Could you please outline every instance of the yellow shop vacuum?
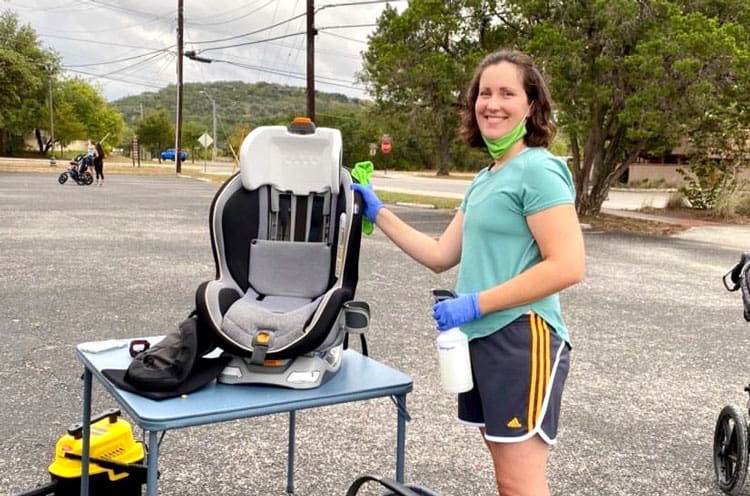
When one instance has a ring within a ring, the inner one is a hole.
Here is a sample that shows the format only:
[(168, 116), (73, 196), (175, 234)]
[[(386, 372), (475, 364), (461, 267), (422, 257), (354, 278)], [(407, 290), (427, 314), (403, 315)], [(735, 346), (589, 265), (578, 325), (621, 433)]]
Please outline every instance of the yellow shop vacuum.
[[(143, 463), (145, 456), (143, 444), (134, 439), (131, 425), (121, 417), (120, 409), (109, 409), (91, 419), (89, 482), (89, 494), (93, 496), (140, 496), (142, 487), (146, 480), (147, 469)], [(55, 457), (48, 469), (52, 482), (16, 496), (76, 496), (80, 494), (82, 468), (83, 430), (81, 422), (69, 427), (67, 433), (56, 442)]]

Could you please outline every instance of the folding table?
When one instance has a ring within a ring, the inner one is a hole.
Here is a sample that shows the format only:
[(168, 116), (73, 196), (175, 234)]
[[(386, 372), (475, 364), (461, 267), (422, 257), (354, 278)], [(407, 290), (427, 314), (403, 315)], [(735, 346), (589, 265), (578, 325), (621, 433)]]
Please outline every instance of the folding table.
[[(147, 460), (147, 495), (157, 495), (158, 452), (159, 448), (158, 433), (169, 430), (278, 413), (289, 413), (289, 429), (287, 475), (287, 493), (294, 493), (295, 411), (382, 397), (391, 397), (395, 402), (397, 413), (396, 446), (396, 480), (404, 482), (405, 428), (408, 415), (406, 408), (406, 396), (412, 389), (412, 379), (405, 374), (352, 350), (344, 350), (340, 370), (329, 380), (317, 388), (301, 390), (269, 386), (230, 385), (213, 383), (184, 397), (157, 401), (118, 389), (103, 376), (102, 369), (126, 369), (131, 359), (127, 346), (95, 352), (85, 350), (96, 349), (95, 342), (78, 344), (75, 354), (84, 366), (83, 417), (83, 439), (81, 496), (89, 495), (89, 454), (92, 393), (92, 377), (96, 378), (139, 428), (148, 433)], [(147, 338), (151, 343), (157, 342), (161, 337)]]

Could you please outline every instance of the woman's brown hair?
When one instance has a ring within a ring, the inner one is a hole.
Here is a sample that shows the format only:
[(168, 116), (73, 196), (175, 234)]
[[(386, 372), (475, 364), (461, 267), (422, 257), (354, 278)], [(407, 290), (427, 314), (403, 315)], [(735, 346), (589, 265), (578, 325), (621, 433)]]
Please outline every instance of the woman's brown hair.
[(466, 143), (473, 147), (486, 148), (479, 129), (474, 109), (479, 91), (479, 83), (482, 73), (487, 67), (504, 62), (512, 63), (521, 70), (523, 87), (532, 109), (526, 122), (527, 133), (524, 137), (524, 141), (527, 146), (539, 146), (548, 147), (552, 141), (556, 132), (556, 127), (552, 121), (552, 103), (550, 93), (544, 79), (531, 58), (522, 52), (513, 50), (500, 50), (485, 57), (477, 67), (468, 87), (463, 96), (463, 104), (460, 116), (459, 134)]

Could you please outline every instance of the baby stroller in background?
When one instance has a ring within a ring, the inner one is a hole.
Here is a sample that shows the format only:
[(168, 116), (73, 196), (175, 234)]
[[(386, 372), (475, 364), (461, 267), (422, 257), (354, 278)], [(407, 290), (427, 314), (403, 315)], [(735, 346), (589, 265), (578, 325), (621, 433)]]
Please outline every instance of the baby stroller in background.
[[(748, 400), (745, 410), (735, 405), (726, 405), (721, 411), (717, 420), (714, 433), (713, 458), (716, 479), (720, 489), (725, 493), (733, 495), (740, 494), (746, 478), (750, 453), (750, 446), (748, 442), (748, 424), (747, 415), (750, 410), (750, 401)], [(726, 289), (730, 291), (741, 290), (745, 320), (750, 322), (750, 253), (743, 253), (740, 260), (728, 273), (723, 276), (723, 283)], [(744, 391), (750, 393), (750, 385), (746, 385)]]
[(78, 154), (70, 164), (72, 166), (58, 176), (58, 181), (61, 185), (66, 183), (69, 177), (75, 181), (79, 185), (91, 185), (95, 179), (93, 177), (87, 169), (93, 165), (93, 157), (83, 154)]

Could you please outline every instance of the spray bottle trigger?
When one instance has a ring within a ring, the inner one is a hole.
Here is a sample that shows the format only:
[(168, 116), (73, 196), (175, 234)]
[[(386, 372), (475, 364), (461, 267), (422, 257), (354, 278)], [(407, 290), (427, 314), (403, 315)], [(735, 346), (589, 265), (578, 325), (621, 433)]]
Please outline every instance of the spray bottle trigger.
[(445, 289), (433, 289), (431, 290), (435, 303), (438, 303), (445, 300), (456, 298), (457, 296), (455, 292), (451, 290)]

